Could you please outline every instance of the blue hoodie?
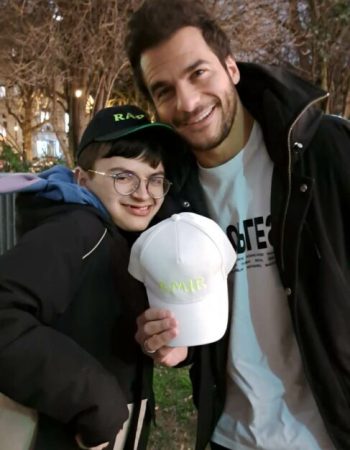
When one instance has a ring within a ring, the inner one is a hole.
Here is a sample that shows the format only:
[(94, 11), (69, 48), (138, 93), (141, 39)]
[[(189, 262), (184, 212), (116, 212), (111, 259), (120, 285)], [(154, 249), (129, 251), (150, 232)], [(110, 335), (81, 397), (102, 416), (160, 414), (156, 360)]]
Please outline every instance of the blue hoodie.
[(27, 173), (13, 173), (0, 176), (0, 193), (27, 192), (37, 193), (35, 195), (54, 201), (68, 203), (73, 203), (92, 206), (96, 208), (107, 218), (109, 218), (109, 214), (100, 199), (87, 189), (78, 185), (75, 181), (72, 170), (62, 165), (57, 165), (39, 174)]

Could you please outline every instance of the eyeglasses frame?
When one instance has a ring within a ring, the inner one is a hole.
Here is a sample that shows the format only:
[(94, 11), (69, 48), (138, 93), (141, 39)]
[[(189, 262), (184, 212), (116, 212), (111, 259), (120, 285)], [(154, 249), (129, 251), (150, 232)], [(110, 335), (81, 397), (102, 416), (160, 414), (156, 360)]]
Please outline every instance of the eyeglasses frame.
[[(113, 185), (115, 190), (119, 195), (126, 196), (132, 195), (134, 193), (138, 190), (141, 184), (142, 180), (146, 181), (146, 189), (150, 197), (154, 199), (160, 199), (165, 197), (168, 193), (173, 183), (164, 177), (163, 180), (165, 184), (165, 189), (163, 195), (159, 196), (155, 196), (150, 193), (148, 187), (149, 181), (152, 176), (157, 177), (155, 176), (163, 177), (162, 175), (151, 175), (151, 177), (147, 178), (141, 178), (135, 173), (131, 171), (124, 171), (119, 173), (111, 174), (104, 172), (97, 171), (92, 169), (87, 169), (88, 172), (104, 176), (109, 177), (113, 179)], [(127, 194), (119, 192), (116, 186), (115, 181), (119, 178), (117, 177), (124, 174), (131, 174), (138, 179), (138, 183), (134, 190)]]

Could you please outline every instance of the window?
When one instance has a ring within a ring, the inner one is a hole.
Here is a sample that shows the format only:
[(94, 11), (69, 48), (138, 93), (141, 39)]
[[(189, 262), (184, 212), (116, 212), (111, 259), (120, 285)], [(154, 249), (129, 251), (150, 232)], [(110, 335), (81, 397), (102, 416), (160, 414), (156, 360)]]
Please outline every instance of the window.
[(50, 116), (50, 113), (47, 111), (40, 111), (40, 122), (44, 122), (45, 120), (49, 120)]
[(0, 140), (3, 140), (1, 139), (6, 138), (7, 134), (6, 130), (1, 124), (0, 126)]
[(40, 158), (47, 157), (58, 157), (62, 156), (59, 145), (58, 141), (53, 139), (49, 139), (41, 138), (43, 139), (38, 139), (36, 143), (36, 156)]
[(64, 122), (65, 132), (68, 133), (69, 131), (69, 116), (66, 112), (64, 115)]

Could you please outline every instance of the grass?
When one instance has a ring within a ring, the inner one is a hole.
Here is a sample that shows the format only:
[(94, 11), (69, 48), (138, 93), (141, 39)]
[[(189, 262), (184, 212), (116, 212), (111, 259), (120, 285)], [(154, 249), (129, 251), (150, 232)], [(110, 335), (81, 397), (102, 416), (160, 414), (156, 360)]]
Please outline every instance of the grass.
[(193, 450), (195, 439), (196, 415), (192, 400), (191, 388), (187, 368), (177, 369), (161, 367), (156, 367), (154, 377), (154, 386), (156, 397), (156, 426), (152, 426), (149, 444), (148, 445), (148, 450)]

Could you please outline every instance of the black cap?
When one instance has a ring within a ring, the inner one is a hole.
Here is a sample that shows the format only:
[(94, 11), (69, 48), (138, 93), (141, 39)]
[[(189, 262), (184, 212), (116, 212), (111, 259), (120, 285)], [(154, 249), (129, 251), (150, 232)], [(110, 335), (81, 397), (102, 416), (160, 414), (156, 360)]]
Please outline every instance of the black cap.
[(105, 108), (96, 113), (96, 114), (89, 123), (83, 134), (77, 150), (77, 159), (86, 147), (93, 142), (102, 142), (111, 141), (139, 131), (148, 128), (161, 128), (163, 132), (166, 131), (170, 134), (169, 138), (172, 139), (176, 134), (172, 127), (166, 124), (158, 122), (151, 122), (144, 111), (136, 106), (130, 105), (124, 105)]

